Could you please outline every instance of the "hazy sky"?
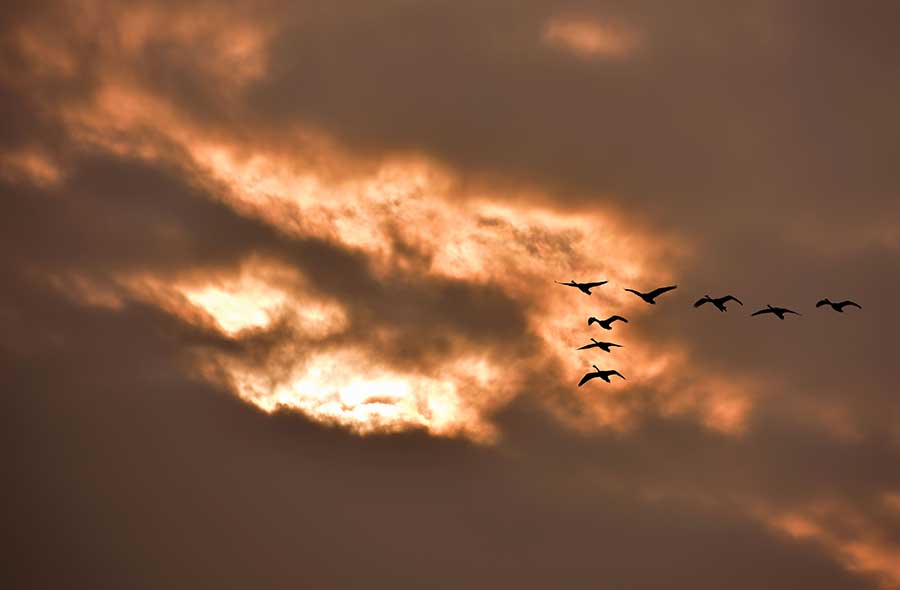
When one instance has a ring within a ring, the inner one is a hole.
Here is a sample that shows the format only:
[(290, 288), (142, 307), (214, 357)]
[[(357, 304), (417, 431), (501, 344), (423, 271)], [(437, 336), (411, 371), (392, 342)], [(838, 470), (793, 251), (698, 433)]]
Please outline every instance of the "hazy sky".
[[(11, 2), (0, 17), (0, 376), (3, 454), (12, 471), (3, 491), (9, 586), (109, 588), (369, 588), (890, 589), (900, 587), (900, 304), (900, 6), (892, 2), (543, 1), (81, 2)], [(575, 385), (592, 364), (622, 372), (628, 380)], [(725, 314), (691, 304), (706, 293), (741, 297)], [(679, 284), (652, 307), (623, 291)], [(769, 303), (802, 312), (785, 320), (748, 315)], [(823, 296), (862, 303), (843, 314), (813, 307)], [(552, 281), (609, 280), (589, 297)], [(611, 353), (573, 350), (593, 337), (623, 344)], [(631, 320), (606, 332), (584, 320), (615, 313)]]

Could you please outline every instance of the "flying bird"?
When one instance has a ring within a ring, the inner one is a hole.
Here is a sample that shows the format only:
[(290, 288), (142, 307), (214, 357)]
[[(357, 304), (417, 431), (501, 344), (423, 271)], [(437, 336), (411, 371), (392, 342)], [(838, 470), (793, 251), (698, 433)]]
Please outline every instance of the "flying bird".
[(610, 384), (610, 376), (615, 375), (625, 380), (625, 377), (615, 370), (602, 371), (596, 365), (592, 365), (596, 371), (592, 372), (586, 373), (579, 382), (578, 385), (580, 387), (589, 381), (595, 378), (600, 378)]
[(662, 287), (646, 293), (643, 293), (633, 289), (623, 289), (626, 291), (633, 293), (649, 304), (655, 304), (655, 298), (669, 291), (676, 289), (677, 285)]
[(592, 294), (590, 289), (601, 286), (607, 283), (608, 281), (591, 282), (581, 283), (571, 280), (570, 282), (566, 282), (554, 281), (558, 284), (573, 287), (578, 289), (584, 293), (590, 296)]
[(732, 295), (728, 295), (717, 298), (713, 298), (708, 294), (694, 303), (695, 309), (707, 303), (711, 303), (721, 312), (727, 311), (725, 304), (730, 301), (734, 301), (741, 305), (743, 305), (741, 301)]
[(592, 348), (599, 348), (603, 350), (608, 353), (611, 352), (610, 347), (622, 347), (622, 345), (617, 344), (609, 342), (601, 342), (591, 337), (592, 344), (587, 344), (576, 349), (579, 350), (584, 350)]
[(612, 324), (616, 321), (621, 321), (625, 323), (629, 323), (627, 319), (621, 316), (614, 315), (604, 320), (599, 320), (598, 318), (591, 316), (588, 320), (588, 326), (592, 325), (593, 323), (597, 323), (603, 328), (607, 330), (612, 330)]
[(848, 300), (843, 301), (839, 302), (833, 302), (826, 298), (817, 302), (816, 306), (817, 308), (826, 305), (830, 306), (833, 310), (838, 312), (843, 313), (845, 307), (852, 306), (861, 309), (863, 308), (860, 305), (852, 301)]
[(767, 308), (757, 311), (750, 315), (754, 316), (771, 313), (775, 315), (781, 320), (785, 320), (785, 314), (792, 313), (790, 314), (803, 315), (787, 308), (774, 307), (770, 305), (767, 305)]

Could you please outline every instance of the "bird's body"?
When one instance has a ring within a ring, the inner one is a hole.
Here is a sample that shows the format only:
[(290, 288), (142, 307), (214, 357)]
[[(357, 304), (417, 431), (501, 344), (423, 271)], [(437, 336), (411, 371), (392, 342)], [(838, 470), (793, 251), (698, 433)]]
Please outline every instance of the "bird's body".
[(611, 352), (611, 347), (621, 347), (621, 345), (609, 342), (601, 342), (591, 337), (592, 344), (587, 344), (576, 349), (579, 350), (584, 350), (592, 348), (599, 348), (603, 350), (608, 353)]
[(718, 298), (714, 298), (707, 294), (702, 298), (698, 300), (694, 303), (694, 308), (699, 307), (707, 303), (711, 303), (721, 312), (727, 311), (725, 304), (730, 301), (734, 301), (741, 305), (744, 305), (741, 301), (732, 295), (728, 295)]
[(786, 314), (791, 313), (789, 314), (803, 315), (787, 308), (774, 307), (770, 305), (767, 305), (767, 308), (756, 311), (750, 315), (754, 316), (766, 314), (773, 314), (777, 316), (780, 320), (784, 320)]
[(633, 293), (649, 304), (655, 304), (655, 298), (669, 291), (676, 289), (678, 285), (672, 285), (674, 286), (661, 287), (646, 293), (640, 292), (636, 290), (627, 288), (623, 290)]
[(558, 284), (573, 287), (578, 289), (584, 293), (590, 296), (591, 294), (591, 289), (597, 287), (601, 286), (607, 283), (609, 281), (605, 281), (591, 282), (581, 283), (571, 280), (570, 282), (566, 282), (554, 281)]
[(604, 320), (600, 320), (593, 316), (588, 318), (588, 326), (596, 323), (606, 330), (612, 330), (612, 324), (616, 321), (621, 321), (625, 323), (629, 323), (627, 319), (621, 316), (614, 315)]
[(595, 378), (599, 378), (608, 383), (611, 383), (610, 376), (616, 375), (625, 381), (625, 377), (615, 370), (602, 371), (595, 365), (591, 365), (595, 368), (595, 372), (586, 373), (579, 382), (578, 385), (580, 387), (589, 381)]
[(843, 301), (839, 302), (833, 302), (826, 298), (816, 303), (817, 308), (827, 305), (831, 307), (835, 312), (843, 313), (845, 307), (855, 307), (859, 309), (863, 309), (860, 305), (852, 301), (848, 300)]

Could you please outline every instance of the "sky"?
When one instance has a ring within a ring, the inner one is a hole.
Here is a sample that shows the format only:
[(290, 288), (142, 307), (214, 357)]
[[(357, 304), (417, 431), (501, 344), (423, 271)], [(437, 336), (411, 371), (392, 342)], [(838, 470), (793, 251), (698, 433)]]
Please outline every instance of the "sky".
[[(328, 2), (12, 1), (0, 17), (0, 374), (3, 464), (12, 467), (2, 491), (7, 587), (602, 588), (888, 590), (900, 587), (900, 398), (896, 335), (900, 322), (900, 76), (900, 6), (887, 2), (544, 1), (538, 0)], [(692, 304), (705, 294), (738, 296), (726, 314)], [(672, 283), (679, 287), (649, 306), (622, 289), (649, 290)], [(577, 382), (594, 365), (622, 372), (626, 380)], [(553, 281), (608, 280), (589, 297)], [(769, 303), (796, 309), (800, 317), (749, 316)], [(584, 320), (614, 314), (629, 318), (608, 333)], [(592, 337), (622, 344), (611, 352), (574, 350)], [(823, 297), (862, 304), (841, 314), (814, 304)]]

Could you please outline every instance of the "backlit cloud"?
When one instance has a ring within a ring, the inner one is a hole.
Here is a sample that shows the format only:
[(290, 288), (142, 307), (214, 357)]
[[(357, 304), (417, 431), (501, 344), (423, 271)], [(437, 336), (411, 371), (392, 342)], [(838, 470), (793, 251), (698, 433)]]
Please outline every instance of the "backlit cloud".
[[(664, 2), (553, 5), (539, 0), (467, 3), (184, 3), (150, 0), (127, 6), (105, 1), (12, 6), (0, 20), (0, 267), (7, 287), (0, 291), (0, 362), (14, 474), (14, 563), (29, 564), (10, 587), (66, 584), (169, 587), (188, 576), (183, 561), (228, 586), (415, 587), (438, 576), (452, 587), (568, 587), (603, 582), (618, 587), (888, 589), (898, 585), (900, 411), (895, 343), (900, 277), (896, 99), (894, 9), (772, 3), (726, 8), (708, 1), (678, 12)], [(788, 322), (748, 315), (769, 302), (802, 311)], [(840, 314), (813, 305), (823, 297), (858, 299), (864, 309)], [(726, 313), (691, 304), (705, 294), (739, 296)], [(620, 371), (626, 379), (576, 385), (592, 366)], [(652, 306), (623, 290), (679, 285)], [(590, 297), (556, 282), (606, 279)], [(585, 320), (614, 314), (629, 318), (607, 332)], [(611, 351), (576, 350), (592, 337), (621, 344)]]

